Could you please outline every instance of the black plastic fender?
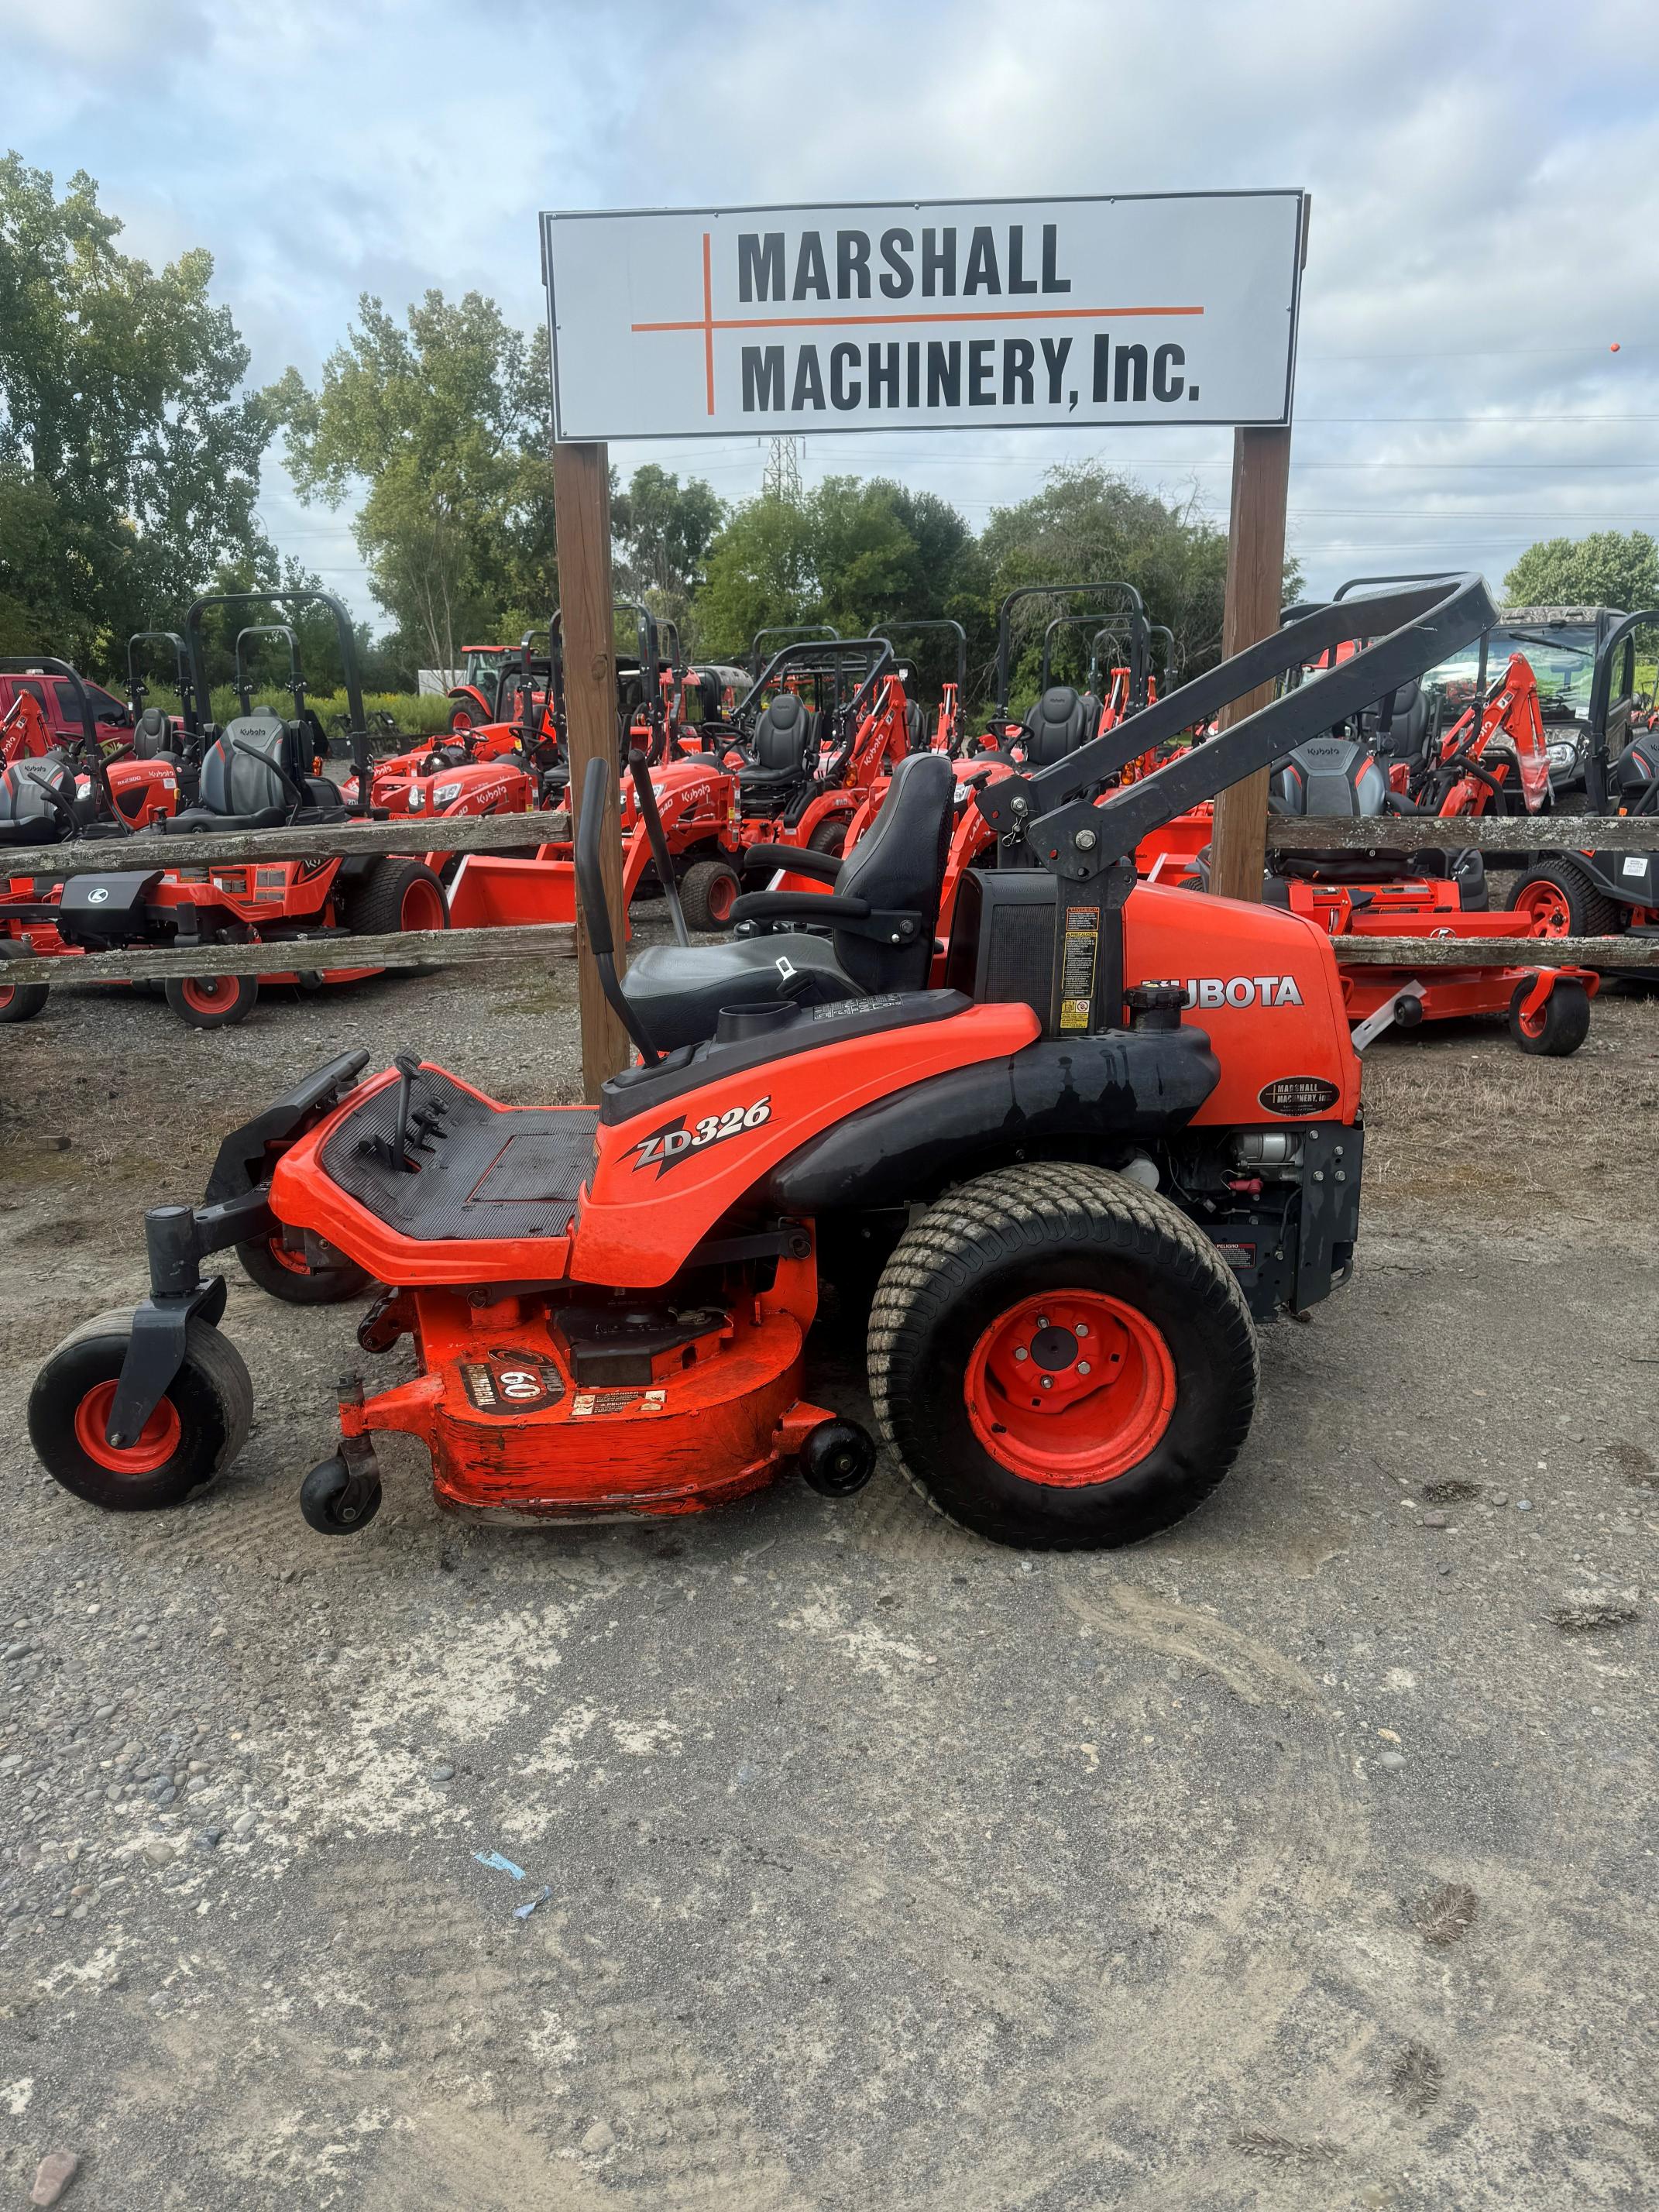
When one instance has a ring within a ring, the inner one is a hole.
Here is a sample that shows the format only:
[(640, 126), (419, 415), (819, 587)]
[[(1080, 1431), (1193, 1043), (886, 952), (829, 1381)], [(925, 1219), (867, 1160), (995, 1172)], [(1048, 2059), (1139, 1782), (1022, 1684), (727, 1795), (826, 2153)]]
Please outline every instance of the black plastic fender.
[(1075, 1143), (1157, 1139), (1184, 1127), (1213, 1092), (1220, 1066), (1202, 1029), (1186, 1024), (1172, 1030), (1113, 1030), (1072, 1037), (1041, 1037), (1016, 1054), (939, 1075), (860, 1109), (777, 1163), (756, 1194), (763, 1205), (786, 1213), (811, 1216), (842, 1208), (889, 1206), (921, 1197), (1031, 1146), (1045, 1152)]

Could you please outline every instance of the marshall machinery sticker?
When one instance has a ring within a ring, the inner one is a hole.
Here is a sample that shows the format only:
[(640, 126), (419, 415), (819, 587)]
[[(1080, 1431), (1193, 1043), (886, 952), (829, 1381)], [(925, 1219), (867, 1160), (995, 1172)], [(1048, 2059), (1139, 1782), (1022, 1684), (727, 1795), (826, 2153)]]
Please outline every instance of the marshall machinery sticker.
[(1093, 199), (544, 215), (542, 236), (552, 335), (556, 435), (563, 441), (739, 432), (1169, 422), (1281, 422), (1289, 419), (1305, 199), (1297, 191)]

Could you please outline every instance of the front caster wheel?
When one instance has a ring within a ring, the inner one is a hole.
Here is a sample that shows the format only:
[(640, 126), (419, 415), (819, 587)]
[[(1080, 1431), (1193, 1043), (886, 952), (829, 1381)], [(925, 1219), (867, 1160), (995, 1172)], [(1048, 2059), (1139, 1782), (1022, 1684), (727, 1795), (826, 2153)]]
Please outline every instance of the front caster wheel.
[(798, 1455), (801, 1474), (808, 1486), (824, 1497), (842, 1498), (852, 1494), (868, 1483), (875, 1466), (876, 1447), (872, 1437), (857, 1423), (838, 1419), (819, 1422), (807, 1435)]
[(185, 1360), (135, 1443), (124, 1448), (110, 1445), (105, 1434), (132, 1328), (130, 1310), (102, 1314), (78, 1328), (53, 1352), (36, 1377), (27, 1408), (31, 1441), (46, 1472), (76, 1496), (114, 1511), (145, 1510), (174, 1506), (209, 1482), (241, 1451), (252, 1425), (253, 1393), (240, 1353), (217, 1328), (198, 1318), (189, 1322)]
[(166, 979), (163, 988), (165, 999), (171, 1011), (189, 1025), (200, 1029), (216, 1029), (236, 1024), (246, 1018), (258, 1000), (259, 983), (257, 975), (219, 975)]
[(343, 1256), (313, 1267), (303, 1252), (286, 1247), (279, 1235), (266, 1240), (246, 1243), (234, 1248), (240, 1262), (252, 1281), (270, 1295), (285, 1303), (307, 1306), (340, 1303), (362, 1294), (372, 1279), (366, 1270)]
[(1511, 1037), (1522, 1052), (1539, 1056), (1565, 1057), (1577, 1052), (1587, 1038), (1590, 1024), (1589, 999), (1583, 985), (1572, 980), (1558, 981), (1541, 1006), (1529, 1016), (1522, 1009), (1533, 986), (1528, 980), (1517, 983), (1512, 994), (1507, 1018)]
[(372, 1521), (381, 1503), (382, 1487), (378, 1476), (354, 1474), (343, 1460), (337, 1456), (315, 1467), (306, 1478), (301, 1490), (301, 1510), (307, 1524), (320, 1534), (335, 1536), (358, 1532)]

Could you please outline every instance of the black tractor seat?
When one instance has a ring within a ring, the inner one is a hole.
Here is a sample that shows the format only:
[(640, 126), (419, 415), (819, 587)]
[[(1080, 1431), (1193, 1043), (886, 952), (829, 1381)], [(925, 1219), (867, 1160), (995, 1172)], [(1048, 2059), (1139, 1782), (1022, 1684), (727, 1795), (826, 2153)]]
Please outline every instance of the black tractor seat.
[(809, 778), (817, 750), (819, 717), (807, 708), (799, 694), (785, 690), (771, 701), (759, 714), (750, 738), (739, 747), (741, 761), (738, 772), (739, 811), (746, 817), (767, 817), (782, 814)]
[(70, 836), (83, 817), (78, 798), (76, 776), (66, 757), (56, 751), (17, 761), (0, 773), (0, 848), (55, 843)]
[(788, 1002), (807, 1006), (925, 988), (932, 960), (953, 808), (956, 777), (947, 756), (928, 751), (900, 762), (876, 821), (844, 861), (788, 848), (753, 848), (766, 865), (819, 876), (833, 887), (830, 896), (810, 892), (757, 892), (739, 896), (732, 911), (740, 933), (732, 943), (706, 947), (652, 946), (639, 953), (628, 969), (622, 986), (653, 1045), (662, 1052), (714, 1037), (721, 1012)]
[(439, 1071), (422, 1068), (411, 1085), (404, 1158), (413, 1169), (397, 1170), (386, 1156), (395, 1137), (402, 1085), (394, 1082), (376, 1091), (347, 1115), (323, 1146), (320, 1164), (331, 1181), (392, 1229), (405, 1236), (439, 1242), (566, 1236), (595, 1158), (596, 1109), (508, 1109), (479, 1100)]
[(1046, 690), (1028, 712), (1022, 725), (1028, 763), (1034, 769), (1047, 768), (1067, 757), (1094, 735), (1100, 714), (1097, 710), (1092, 721), (1083, 698), (1072, 686), (1056, 685)]
[(133, 757), (145, 761), (164, 760), (175, 762), (178, 758), (171, 723), (162, 708), (149, 707), (143, 709), (135, 723), (131, 748)]
[(276, 828), (295, 823), (312, 824), (350, 818), (337, 786), (309, 773), (314, 737), (307, 724), (284, 721), (271, 714), (238, 716), (207, 750), (202, 763), (198, 803), (162, 820), (159, 827), (167, 834)]

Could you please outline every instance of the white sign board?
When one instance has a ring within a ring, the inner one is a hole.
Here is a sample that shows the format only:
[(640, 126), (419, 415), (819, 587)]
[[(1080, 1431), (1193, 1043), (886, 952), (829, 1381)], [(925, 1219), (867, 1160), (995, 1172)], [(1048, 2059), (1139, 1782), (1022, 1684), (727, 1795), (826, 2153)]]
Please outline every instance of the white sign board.
[(1206, 195), (543, 215), (543, 251), (553, 346), (556, 437), (562, 442), (751, 433), (1168, 423), (1279, 424), (1291, 416), (1304, 195), (1287, 191)]

